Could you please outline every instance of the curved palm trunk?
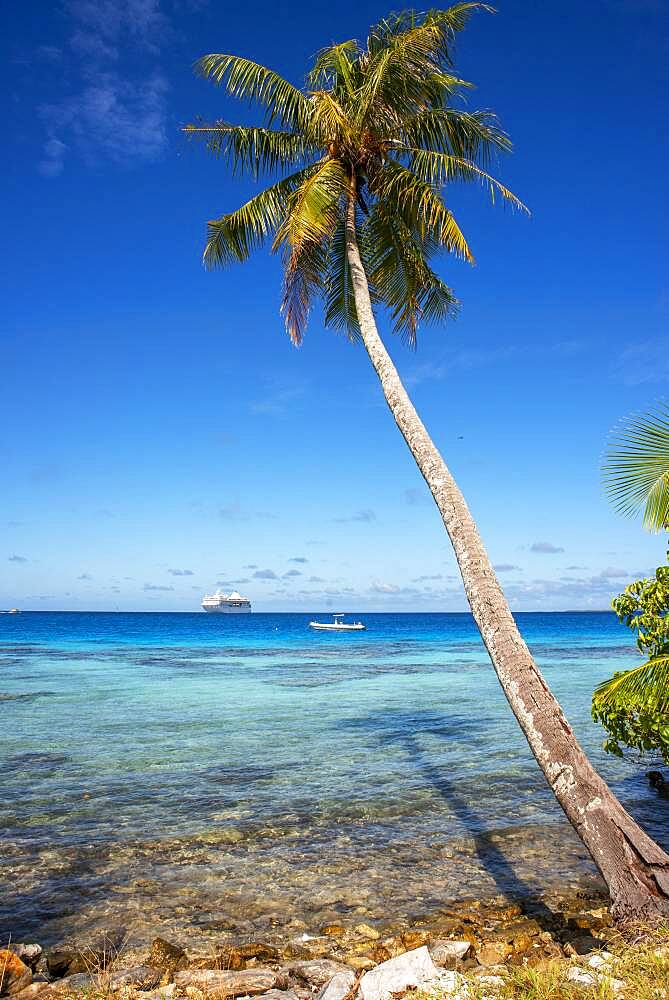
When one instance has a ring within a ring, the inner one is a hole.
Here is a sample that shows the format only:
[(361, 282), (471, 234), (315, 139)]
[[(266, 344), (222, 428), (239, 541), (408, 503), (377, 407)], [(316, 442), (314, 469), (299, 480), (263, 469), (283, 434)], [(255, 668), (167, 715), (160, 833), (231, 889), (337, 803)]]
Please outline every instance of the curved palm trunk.
[(407, 393), (377, 331), (367, 280), (357, 244), (355, 221), (355, 191), (350, 193), (347, 216), (347, 253), (359, 324), (364, 345), (380, 380), (388, 406), (434, 498), (455, 551), (468, 601), (502, 688), (535, 757), (564, 812), (588, 850), (609, 887), (614, 918), (625, 921), (669, 917), (669, 856), (637, 825), (587, 759), (561, 709), (542, 676), (518, 630), (463, 496), (426, 430)]

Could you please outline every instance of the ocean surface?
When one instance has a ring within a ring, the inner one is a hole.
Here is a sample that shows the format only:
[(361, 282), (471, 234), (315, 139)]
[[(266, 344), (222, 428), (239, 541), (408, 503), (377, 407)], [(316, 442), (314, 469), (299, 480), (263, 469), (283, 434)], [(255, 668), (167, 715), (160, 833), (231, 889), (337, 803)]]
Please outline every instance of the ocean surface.
[[(182, 940), (257, 934), (302, 920), (313, 930), (328, 920), (402, 918), (433, 910), (464, 896), (539, 897), (549, 890), (594, 884), (592, 864), (548, 791), (504, 698), (470, 615), (461, 614), (367, 614), (365, 633), (331, 634), (309, 631), (307, 614), (208, 616), (203, 614), (25, 613), (0, 616), (0, 937), (53, 943), (122, 925), (140, 942), (161, 933)], [(518, 614), (519, 626), (584, 746), (631, 812), (665, 847), (669, 847), (669, 805), (650, 792), (639, 765), (609, 757), (600, 750), (603, 732), (590, 721), (590, 696), (598, 681), (639, 661), (631, 638), (611, 613)]]

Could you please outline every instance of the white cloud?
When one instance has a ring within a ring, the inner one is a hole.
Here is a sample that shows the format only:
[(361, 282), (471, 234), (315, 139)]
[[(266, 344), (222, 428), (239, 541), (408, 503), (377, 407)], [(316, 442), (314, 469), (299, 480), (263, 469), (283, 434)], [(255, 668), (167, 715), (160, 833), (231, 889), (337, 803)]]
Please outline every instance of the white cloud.
[(400, 592), (400, 587), (391, 583), (378, 580), (372, 583), (370, 590), (375, 593), (390, 594), (395, 594)]
[(543, 554), (555, 554), (562, 553), (565, 551), (563, 547), (554, 545), (553, 543), (542, 541), (536, 541), (530, 547), (530, 551), (534, 553)]

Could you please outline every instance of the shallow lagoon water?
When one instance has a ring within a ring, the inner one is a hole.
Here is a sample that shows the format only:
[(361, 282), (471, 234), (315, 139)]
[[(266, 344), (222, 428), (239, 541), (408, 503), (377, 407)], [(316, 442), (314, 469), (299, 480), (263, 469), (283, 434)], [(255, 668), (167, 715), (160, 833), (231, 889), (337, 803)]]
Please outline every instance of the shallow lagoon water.
[[(401, 919), (447, 905), (449, 899), (504, 894), (518, 898), (595, 881), (592, 865), (549, 793), (505, 701), (470, 616), (457, 614), (365, 615), (368, 632), (336, 635), (308, 630), (309, 615), (71, 614), (28, 613), (0, 617), (0, 754), (4, 792), (0, 806), (0, 936), (31, 937), (50, 943), (123, 923), (139, 942), (163, 932), (183, 939), (249, 935), (301, 918), (311, 929), (332, 918)], [(589, 720), (590, 693), (598, 681), (639, 661), (633, 643), (611, 613), (518, 614), (520, 627), (585, 747), (630, 810), (660, 842), (669, 847), (669, 808), (649, 790), (639, 767), (601, 753), (602, 731)]]

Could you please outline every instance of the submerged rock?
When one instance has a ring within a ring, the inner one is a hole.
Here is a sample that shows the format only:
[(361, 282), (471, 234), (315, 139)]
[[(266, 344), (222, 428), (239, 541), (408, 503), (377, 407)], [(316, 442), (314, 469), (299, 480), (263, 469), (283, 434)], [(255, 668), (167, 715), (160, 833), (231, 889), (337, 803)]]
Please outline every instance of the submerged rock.
[(387, 1000), (390, 994), (403, 992), (411, 987), (416, 987), (437, 977), (439, 971), (433, 963), (427, 948), (424, 946), (391, 959), (377, 966), (363, 976), (360, 982), (360, 989), (362, 1000)]
[(32, 970), (25, 962), (10, 950), (4, 948), (0, 953), (0, 994), (11, 995), (18, 993), (30, 984), (32, 980)]

